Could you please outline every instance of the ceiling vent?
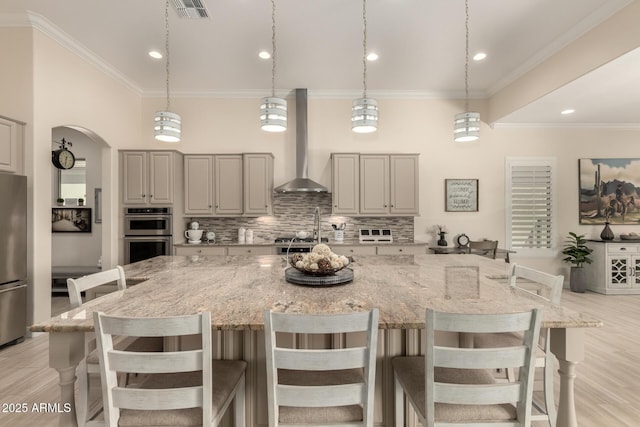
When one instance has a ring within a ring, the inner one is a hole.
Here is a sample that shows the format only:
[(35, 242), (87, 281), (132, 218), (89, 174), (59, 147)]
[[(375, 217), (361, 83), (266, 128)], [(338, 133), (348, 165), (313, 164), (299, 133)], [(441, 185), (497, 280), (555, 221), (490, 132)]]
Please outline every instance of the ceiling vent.
[(209, 16), (208, 12), (202, 0), (173, 0), (173, 4), (175, 8), (177, 13), (181, 18), (196, 19), (208, 18)]

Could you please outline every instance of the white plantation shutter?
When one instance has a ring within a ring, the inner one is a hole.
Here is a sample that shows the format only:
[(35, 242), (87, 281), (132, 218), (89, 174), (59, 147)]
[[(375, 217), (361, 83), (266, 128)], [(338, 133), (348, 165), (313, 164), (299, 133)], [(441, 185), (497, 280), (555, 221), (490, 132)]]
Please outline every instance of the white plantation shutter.
[(543, 250), (551, 250), (554, 245), (554, 210), (555, 206), (554, 193), (554, 175), (555, 163), (554, 159), (507, 159), (507, 189), (507, 236), (509, 248), (524, 253)]

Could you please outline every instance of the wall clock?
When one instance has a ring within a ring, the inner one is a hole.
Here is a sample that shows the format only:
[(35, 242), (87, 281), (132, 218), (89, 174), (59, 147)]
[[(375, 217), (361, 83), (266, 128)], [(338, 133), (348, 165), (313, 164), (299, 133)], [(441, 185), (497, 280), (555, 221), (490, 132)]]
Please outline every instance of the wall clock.
[(52, 151), (52, 162), (55, 167), (59, 169), (71, 169), (75, 164), (75, 157), (73, 153), (69, 149), (68, 151), (67, 145), (71, 146), (72, 142), (68, 142), (63, 138), (61, 142), (55, 142), (61, 145), (60, 149)]

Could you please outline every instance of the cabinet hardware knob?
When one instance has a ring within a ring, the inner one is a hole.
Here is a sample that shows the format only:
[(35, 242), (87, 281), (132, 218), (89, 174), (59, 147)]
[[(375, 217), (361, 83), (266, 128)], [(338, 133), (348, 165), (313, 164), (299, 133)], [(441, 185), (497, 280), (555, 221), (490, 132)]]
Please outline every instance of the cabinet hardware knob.
[(213, 206), (211, 205), (207, 206), (210, 208)]
[(387, 206), (385, 203), (384, 207), (386, 208)]
[(147, 196), (144, 194), (141, 195), (143, 198)]
[(248, 248), (247, 253), (251, 253), (251, 250), (249, 249)]
[(403, 250), (404, 249), (399, 249), (399, 252), (402, 252)]

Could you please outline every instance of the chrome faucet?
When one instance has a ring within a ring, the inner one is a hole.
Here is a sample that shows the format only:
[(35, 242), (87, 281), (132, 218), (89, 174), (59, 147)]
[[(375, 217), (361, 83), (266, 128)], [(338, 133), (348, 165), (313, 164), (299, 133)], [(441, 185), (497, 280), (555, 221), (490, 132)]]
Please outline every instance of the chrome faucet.
[(314, 212), (314, 232), (313, 230), (314, 235), (313, 237), (314, 239), (318, 244), (321, 243), (321, 233), (320, 228), (321, 230), (320, 223), (321, 223), (320, 216), (320, 209), (319, 207), (315, 207)]

